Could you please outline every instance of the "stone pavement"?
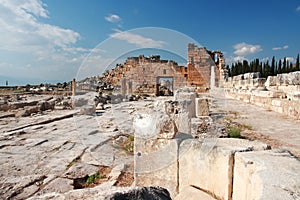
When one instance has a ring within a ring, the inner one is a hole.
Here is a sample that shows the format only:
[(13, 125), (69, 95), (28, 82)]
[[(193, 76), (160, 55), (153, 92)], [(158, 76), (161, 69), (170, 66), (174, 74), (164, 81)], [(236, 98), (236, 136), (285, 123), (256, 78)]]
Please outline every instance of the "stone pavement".
[(231, 113), (234, 117), (233, 121), (243, 125), (249, 126), (252, 130), (248, 132), (255, 132), (263, 136), (261, 139), (272, 147), (277, 147), (288, 150), (292, 153), (298, 157), (300, 157), (300, 121), (298, 120), (292, 119), (279, 113), (273, 112), (257, 106), (245, 103), (241, 101), (225, 98), (222, 92), (218, 92), (215, 96), (216, 103), (219, 107), (219, 109), (226, 112)]

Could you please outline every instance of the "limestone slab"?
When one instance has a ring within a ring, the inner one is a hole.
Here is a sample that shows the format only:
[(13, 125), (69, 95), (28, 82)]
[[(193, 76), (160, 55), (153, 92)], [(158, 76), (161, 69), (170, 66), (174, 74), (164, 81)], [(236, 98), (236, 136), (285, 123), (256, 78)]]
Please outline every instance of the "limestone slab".
[(177, 187), (178, 173), (177, 175), (178, 167), (177, 159), (178, 153), (178, 140), (173, 139), (173, 140), (160, 139), (158, 140), (146, 140), (135, 138), (135, 155), (134, 159), (135, 165), (134, 173), (135, 185), (138, 186), (148, 186), (157, 185), (165, 188), (169, 190), (172, 198), (177, 194)]
[(215, 198), (214, 198), (208, 194), (200, 190), (195, 188), (196, 187), (189, 186), (185, 188), (173, 199), (176, 200), (188, 200), (215, 200)]
[(216, 139), (205, 139), (200, 141), (195, 139), (184, 140), (181, 144), (179, 150), (179, 194), (186, 186), (193, 185), (204, 190), (212, 192), (217, 197), (221, 199), (230, 199), (231, 195), (232, 181), (232, 176), (234, 161), (234, 152), (245, 151), (262, 150), (267, 148), (267, 145), (261, 143), (238, 139), (227, 138), (221, 139), (214, 138)]
[(233, 200), (238, 200), (243, 199), (247, 200), (254, 199), (260, 200), (267, 199), (272, 199), (279, 200), (283, 199), (288, 200), (300, 199), (300, 175), (299, 171), (300, 167), (300, 161), (292, 156), (287, 152), (261, 151), (256, 151), (252, 152), (239, 152), (235, 154), (235, 161), (233, 185)]

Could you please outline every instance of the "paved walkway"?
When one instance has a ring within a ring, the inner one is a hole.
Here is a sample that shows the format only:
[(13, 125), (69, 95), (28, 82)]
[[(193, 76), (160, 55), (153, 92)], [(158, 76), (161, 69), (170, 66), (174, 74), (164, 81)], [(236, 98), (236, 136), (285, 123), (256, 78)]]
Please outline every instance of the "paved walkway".
[(230, 99), (226, 99), (222, 97), (216, 99), (221, 109), (230, 113), (234, 113), (237, 117), (233, 121), (246, 125), (249, 125), (253, 131), (266, 137), (262, 138), (262, 140), (272, 146), (277, 146), (284, 149), (288, 150), (298, 157), (300, 157), (300, 121), (292, 119), (282, 114), (267, 110), (263, 108), (250, 104), (245, 103), (241, 101)]

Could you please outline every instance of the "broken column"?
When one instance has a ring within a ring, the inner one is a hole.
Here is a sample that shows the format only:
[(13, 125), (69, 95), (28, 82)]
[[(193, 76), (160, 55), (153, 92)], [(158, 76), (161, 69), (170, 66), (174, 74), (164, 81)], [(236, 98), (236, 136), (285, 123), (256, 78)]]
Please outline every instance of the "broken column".
[(178, 131), (182, 133), (190, 134), (191, 130), (190, 121), (190, 119), (196, 116), (195, 107), (195, 102), (196, 94), (194, 90), (194, 88), (185, 87), (185, 88), (177, 90), (175, 94), (175, 100), (178, 104), (178, 113), (175, 120), (176, 122), (176, 126), (178, 127)]
[(174, 120), (164, 109), (165, 104), (159, 101), (157, 104), (157, 108), (150, 113), (149, 112), (137, 114), (134, 119), (133, 126), (135, 131), (134, 146), (135, 155), (134, 160), (135, 165), (134, 174), (135, 186), (147, 186), (158, 185), (162, 187), (167, 188), (173, 198), (177, 193), (178, 167), (177, 163), (178, 149), (179, 143), (178, 139), (174, 139), (177, 132), (177, 128)]
[(72, 94), (73, 96), (76, 95), (76, 81), (74, 77), (72, 80)]
[(124, 98), (126, 95), (127, 88), (126, 85), (126, 78), (122, 78), (121, 81), (121, 92), (123, 93), (121, 93)]
[(132, 86), (132, 82), (130, 79), (128, 82), (128, 94), (131, 95), (132, 95), (133, 91)]
[(205, 116), (209, 116), (209, 103), (207, 98), (196, 98), (195, 102), (196, 106), (196, 116), (199, 117)]

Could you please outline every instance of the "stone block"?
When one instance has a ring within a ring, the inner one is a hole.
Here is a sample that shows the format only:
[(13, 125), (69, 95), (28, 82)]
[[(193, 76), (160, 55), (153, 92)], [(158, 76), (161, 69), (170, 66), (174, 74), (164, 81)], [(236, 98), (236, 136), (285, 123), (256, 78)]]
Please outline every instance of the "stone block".
[(273, 99), (272, 102), (272, 106), (275, 106), (280, 107), (281, 105), (281, 100), (279, 99)]
[(232, 200), (238, 200), (242, 199), (246, 200), (255, 199), (259, 200), (268, 199), (276, 199), (280, 200), (283, 199), (287, 200), (298, 199), (300, 198), (300, 176), (299, 172), (300, 166), (300, 162), (287, 152), (261, 151), (255, 152), (239, 152), (235, 154), (234, 178), (233, 181), (233, 193)]
[(265, 86), (267, 87), (276, 86), (278, 81), (276, 76), (268, 76), (267, 81), (266, 79)]
[(207, 98), (196, 98), (195, 102), (196, 106), (196, 116), (198, 117), (205, 116), (209, 116), (209, 103)]
[(178, 151), (178, 140), (154, 139), (144, 139), (135, 137), (135, 152), (134, 161), (135, 165), (134, 174), (135, 186), (149, 186), (158, 185), (167, 189), (170, 193), (172, 198), (176, 196), (178, 191), (177, 185), (178, 177), (178, 165), (177, 161)]
[(215, 200), (215, 198), (214, 198), (208, 194), (194, 187), (190, 186), (184, 188), (175, 198), (174, 200)]
[(214, 131), (211, 128), (211, 126), (213, 122), (211, 118), (209, 117), (203, 117), (199, 118), (192, 118), (191, 121), (191, 135), (195, 138), (204, 138), (210, 135), (211, 131)]
[(195, 109), (195, 102), (196, 94), (194, 90), (194, 89), (186, 87), (180, 90), (177, 90), (175, 94), (175, 99), (181, 107), (181, 112), (185, 112), (189, 113), (189, 118), (195, 117), (196, 116)]
[(186, 187), (191, 185), (212, 192), (218, 199), (230, 199), (232, 190), (232, 182), (234, 159), (234, 152), (244, 151), (261, 150), (268, 148), (266, 144), (245, 140), (228, 138), (220, 139), (215, 138), (213, 139), (205, 139), (201, 141), (193, 139), (186, 140), (181, 143), (179, 150), (179, 194)]

